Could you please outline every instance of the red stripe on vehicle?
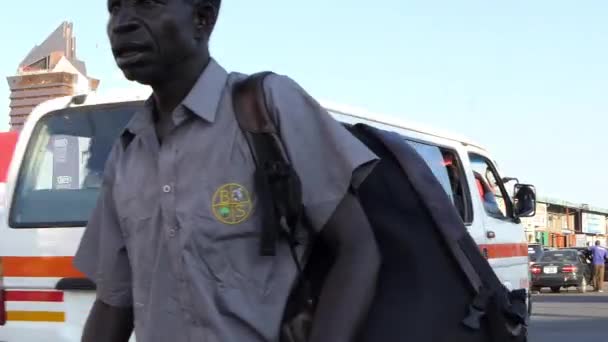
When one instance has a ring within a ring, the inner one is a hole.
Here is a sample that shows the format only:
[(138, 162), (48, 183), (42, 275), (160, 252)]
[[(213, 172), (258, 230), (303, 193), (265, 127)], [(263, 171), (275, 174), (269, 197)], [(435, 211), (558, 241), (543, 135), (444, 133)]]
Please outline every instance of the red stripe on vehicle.
[(41, 302), (64, 302), (64, 293), (60, 291), (6, 291), (6, 301), (22, 302), (26, 301)]
[(14, 131), (9, 132), (0, 132), (0, 182), (6, 182), (6, 176), (13, 154), (18, 138), (18, 132)]
[(506, 243), (504, 244), (485, 244), (479, 245), (480, 249), (486, 253), (487, 253), (487, 258), (491, 259), (495, 259), (517, 257), (528, 257), (528, 245), (525, 243)]
[(73, 264), (73, 256), (57, 256), (47, 257), (35, 256), (29, 257), (3, 256), (2, 261), (4, 269), (4, 277), (31, 277), (84, 278), (84, 275), (75, 268)]

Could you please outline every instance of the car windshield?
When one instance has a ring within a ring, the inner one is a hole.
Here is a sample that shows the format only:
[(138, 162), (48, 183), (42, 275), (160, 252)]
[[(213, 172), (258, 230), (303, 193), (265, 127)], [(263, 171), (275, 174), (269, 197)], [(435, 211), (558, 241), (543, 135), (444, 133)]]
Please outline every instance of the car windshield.
[(96, 203), (101, 181), (101, 174), (114, 142), (137, 109), (142, 105), (138, 102), (77, 107), (56, 111), (43, 117), (36, 125), (33, 131), (20, 169), (9, 218), (10, 226), (14, 228), (31, 228), (72, 227), (85, 225)]
[(539, 261), (542, 262), (577, 262), (577, 251), (545, 251)]

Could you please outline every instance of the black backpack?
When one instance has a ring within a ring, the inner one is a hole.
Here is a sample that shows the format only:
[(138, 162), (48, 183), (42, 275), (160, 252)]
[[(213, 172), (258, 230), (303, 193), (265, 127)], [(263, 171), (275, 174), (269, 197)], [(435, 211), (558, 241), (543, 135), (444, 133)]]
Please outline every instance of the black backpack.
[[(380, 161), (358, 190), (357, 195), (373, 228), (382, 259), (375, 297), (370, 312), (358, 335), (357, 342), (427, 341), (434, 342), (527, 342), (528, 312), (526, 302), (527, 294), (525, 289), (509, 291), (500, 281), (468, 232), (450, 199), (423, 159), (400, 135), (362, 124), (346, 125), (347, 129), (379, 157)], [(263, 214), (264, 229), (261, 235), (261, 255), (273, 256), (277, 240), (285, 238), (294, 249), (299, 243), (296, 232), (306, 226), (302, 212), (300, 181), (285, 153), (277, 130), (265, 102), (263, 83), (270, 71), (250, 76), (236, 84), (233, 91), (233, 102), (238, 122), (246, 136), (256, 161), (256, 191)], [(308, 244), (306, 262), (303, 268), (294, 251), (294, 260), (300, 272), (300, 277), (289, 298), (282, 323), (281, 342), (306, 342), (316, 302), (331, 256), (321, 240), (312, 238), (312, 243)]]

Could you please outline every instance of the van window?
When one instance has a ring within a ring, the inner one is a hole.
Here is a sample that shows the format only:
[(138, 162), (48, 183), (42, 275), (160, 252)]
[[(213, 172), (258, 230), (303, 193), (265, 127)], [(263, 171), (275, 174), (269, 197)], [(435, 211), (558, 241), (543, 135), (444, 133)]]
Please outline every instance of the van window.
[(142, 104), (136, 102), (110, 105), (84, 106), (56, 111), (45, 116), (36, 124), (29, 142), (20, 170), (10, 212), (9, 223), (12, 228), (76, 227), (85, 225), (96, 203), (101, 181), (101, 177), (106, 161), (114, 143), (128, 121)]
[(452, 201), (464, 222), (469, 225), (473, 220), (473, 213), (466, 179), (463, 167), (458, 155), (455, 151), (445, 148), (410, 140), (406, 141), (421, 155)]
[(487, 213), (494, 218), (506, 220), (511, 216), (511, 203), (508, 194), (505, 189), (501, 178), (492, 163), (486, 158), (480, 155), (473, 153), (469, 154), (471, 165), (473, 170), (477, 189), (475, 191), (479, 196)]

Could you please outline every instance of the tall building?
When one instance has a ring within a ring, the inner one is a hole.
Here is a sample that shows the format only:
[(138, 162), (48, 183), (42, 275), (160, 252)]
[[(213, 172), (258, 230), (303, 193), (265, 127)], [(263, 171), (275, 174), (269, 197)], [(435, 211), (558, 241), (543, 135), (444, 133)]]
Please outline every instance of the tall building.
[(89, 92), (96, 90), (100, 81), (88, 76), (85, 63), (76, 58), (76, 40), (73, 36), (73, 23), (63, 22), (54, 32), (50, 34), (42, 44), (35, 46), (31, 50), (19, 65), (16, 75), (7, 77), (10, 90), (10, 109), (9, 118), (11, 131), (19, 131), (35, 106), (46, 100), (63, 96)]

